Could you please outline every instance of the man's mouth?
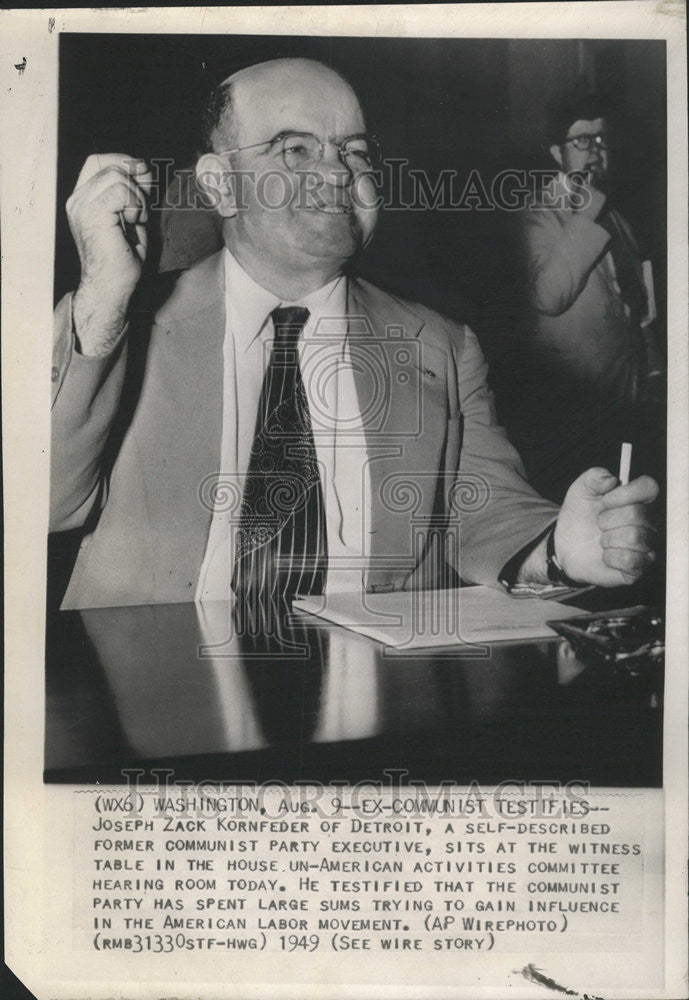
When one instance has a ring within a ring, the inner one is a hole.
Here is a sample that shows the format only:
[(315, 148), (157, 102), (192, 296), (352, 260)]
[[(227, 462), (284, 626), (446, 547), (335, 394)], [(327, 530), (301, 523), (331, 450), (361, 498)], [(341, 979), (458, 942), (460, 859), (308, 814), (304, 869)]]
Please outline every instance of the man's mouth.
[(344, 203), (333, 203), (324, 201), (317, 197), (313, 197), (308, 206), (311, 209), (333, 215), (343, 215), (348, 214), (351, 210), (351, 205)]

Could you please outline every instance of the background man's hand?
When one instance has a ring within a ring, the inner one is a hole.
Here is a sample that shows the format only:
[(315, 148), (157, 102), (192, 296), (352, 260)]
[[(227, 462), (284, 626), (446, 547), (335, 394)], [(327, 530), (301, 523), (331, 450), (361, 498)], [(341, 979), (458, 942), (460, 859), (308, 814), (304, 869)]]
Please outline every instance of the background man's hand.
[[(73, 310), (75, 330), (82, 353), (96, 356), (108, 354), (121, 334), (129, 301), (141, 274), (147, 248), (146, 227), (147, 218), (146, 197), (151, 187), (152, 177), (144, 162), (123, 154), (91, 155), (86, 161), (66, 206), (69, 223), (80, 258), (81, 268), (80, 284), (74, 297)], [(127, 223), (127, 236), (122, 223)]]
[(585, 216), (591, 221), (595, 221), (601, 213), (607, 201), (607, 195), (595, 185), (595, 179), (588, 171), (581, 174), (570, 174), (567, 179), (567, 184), (571, 192), (571, 200), (573, 208), (577, 215)]
[(653, 531), (647, 516), (647, 505), (655, 500), (659, 492), (657, 483), (648, 476), (642, 476), (626, 485), (619, 485), (616, 477), (603, 468), (592, 468), (583, 473), (571, 486), (565, 498), (555, 529), (555, 550), (558, 561), (568, 576), (577, 581), (609, 587), (630, 584), (637, 580), (655, 557), (651, 542)]

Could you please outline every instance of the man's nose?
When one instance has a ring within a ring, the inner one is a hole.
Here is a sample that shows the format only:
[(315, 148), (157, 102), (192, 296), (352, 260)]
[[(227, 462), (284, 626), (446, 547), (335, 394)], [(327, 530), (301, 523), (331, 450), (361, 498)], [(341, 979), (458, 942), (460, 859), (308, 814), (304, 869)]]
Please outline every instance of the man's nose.
[(320, 163), (320, 169), (326, 181), (337, 186), (346, 186), (351, 182), (353, 175), (341, 153), (340, 147), (336, 144), (332, 142), (324, 142), (323, 154)]

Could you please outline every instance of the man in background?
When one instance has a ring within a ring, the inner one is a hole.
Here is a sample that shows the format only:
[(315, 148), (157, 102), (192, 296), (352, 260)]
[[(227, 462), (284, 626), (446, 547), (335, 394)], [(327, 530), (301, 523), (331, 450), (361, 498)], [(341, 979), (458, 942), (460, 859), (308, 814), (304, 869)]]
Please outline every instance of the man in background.
[[(502, 396), (502, 416), (526, 466), (528, 478), (542, 495), (561, 503), (572, 479), (590, 465), (614, 466), (621, 440), (633, 441), (638, 467), (649, 468), (645, 437), (649, 403), (661, 394), (663, 365), (653, 332), (654, 309), (650, 263), (642, 264), (632, 230), (612, 202), (610, 158), (615, 153), (603, 107), (597, 97), (579, 93), (566, 95), (549, 109), (550, 153), (560, 171), (520, 216), (519, 268), (525, 307), (520, 324), (509, 333), (499, 359), (506, 375)], [(662, 451), (662, 438), (654, 443)]]

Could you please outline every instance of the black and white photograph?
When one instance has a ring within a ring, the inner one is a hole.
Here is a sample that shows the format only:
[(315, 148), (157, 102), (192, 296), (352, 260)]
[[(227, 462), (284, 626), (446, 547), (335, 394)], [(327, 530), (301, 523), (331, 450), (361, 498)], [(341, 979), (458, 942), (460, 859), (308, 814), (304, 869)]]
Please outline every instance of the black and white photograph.
[[(185, 778), (372, 779), (395, 767), (428, 782), (544, 778), (647, 787), (662, 784), (666, 315), (665, 155), (665, 45), (661, 42), (150, 36), (63, 34), (61, 40), (50, 556), (48, 661), (46, 780), (123, 781), (123, 767), (168, 765)], [(568, 625), (566, 646), (545, 623), (582, 611), (608, 613)]]
[[(317, 10), (227, 8), (199, 26), (200, 7), (172, 13), (160, 31), (155, 12), (96, 11), (45, 19), (54, 75), (47, 222), (40, 317), (53, 310), (53, 338), (41, 337), (40, 449), (24, 445), (43, 477), (34, 539), (43, 583), (32, 593), (36, 670), (34, 784), (56, 824), (36, 823), (45, 866), (54, 858), (64, 890), (43, 899), (44, 953), (62, 956), (37, 976), (49, 997), (97, 996), (93, 983), (124, 997), (191, 996), (408, 996), (440, 985), (448, 997), (545, 994), (671, 998), (686, 957), (686, 913), (670, 918), (668, 880), (685, 820), (685, 764), (669, 741), (686, 706), (686, 651), (677, 614), (686, 560), (686, 442), (675, 433), (686, 400), (686, 346), (676, 346), (685, 295), (686, 202), (677, 201), (677, 179), (686, 168), (686, 132), (673, 118), (673, 66), (686, 75), (675, 26), (633, 31), (632, 15), (653, 4), (581, 4), (588, 9), (618, 7), (626, 17), (598, 33), (565, 4), (529, 4), (528, 30), (499, 28), (484, 5), (436, 5), (424, 21), (405, 8), (348, 8), (348, 28)], [(567, 9), (573, 29), (535, 30), (538, 19)], [(13, 64), (13, 85), (20, 89), (33, 63)]]

